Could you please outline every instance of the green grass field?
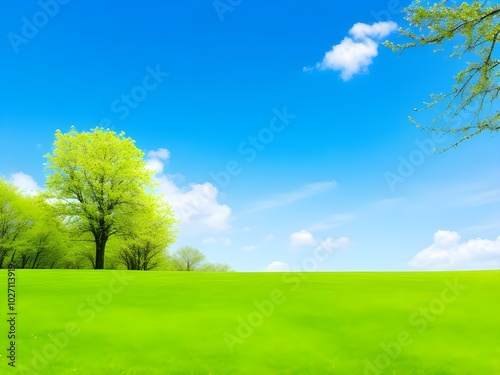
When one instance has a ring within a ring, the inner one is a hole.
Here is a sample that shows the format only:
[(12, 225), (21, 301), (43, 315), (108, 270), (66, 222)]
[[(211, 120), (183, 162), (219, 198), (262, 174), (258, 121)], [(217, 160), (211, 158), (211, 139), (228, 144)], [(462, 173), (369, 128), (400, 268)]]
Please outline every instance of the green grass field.
[[(17, 270), (17, 346), (16, 372), (6, 364), (8, 323), (4, 327), (0, 373), (39, 374), (306, 374), (450, 374), (500, 375), (500, 271), (433, 273), (198, 273), (44, 270)], [(5, 295), (4, 316), (7, 321), (7, 299)], [(6, 280), (8, 275), (4, 270), (0, 275)]]

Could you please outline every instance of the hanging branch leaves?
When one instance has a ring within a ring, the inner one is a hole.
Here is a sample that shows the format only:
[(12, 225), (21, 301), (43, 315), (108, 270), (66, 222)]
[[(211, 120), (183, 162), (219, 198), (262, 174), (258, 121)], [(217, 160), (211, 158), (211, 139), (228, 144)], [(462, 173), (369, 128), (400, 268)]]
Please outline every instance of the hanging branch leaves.
[(500, 89), (499, 80), (500, 75), (497, 43), (500, 38), (500, 4), (490, 5), (488, 1), (476, 1), (458, 4), (445, 0), (435, 4), (423, 3), (419, 0), (415, 0), (411, 5), (403, 10), (410, 27), (406, 29), (399, 28), (399, 34), (413, 41), (402, 44), (395, 44), (389, 41), (384, 42), (384, 45), (401, 54), (404, 50), (431, 45), (439, 47), (434, 52), (443, 52), (448, 42), (456, 43), (449, 58), (457, 58), (466, 60), (466, 67), (454, 77), (455, 82), (449, 93), (432, 94), (430, 102), (424, 103), (424, 107), (414, 110), (421, 111), (442, 105), (444, 107), (433, 121), (433, 126), (423, 126), (410, 115), (408, 119), (421, 129), (432, 132), (451, 133), (459, 138), (440, 152), (446, 151), (457, 146), (464, 141), (485, 131), (496, 132), (500, 130), (500, 118), (498, 98)]

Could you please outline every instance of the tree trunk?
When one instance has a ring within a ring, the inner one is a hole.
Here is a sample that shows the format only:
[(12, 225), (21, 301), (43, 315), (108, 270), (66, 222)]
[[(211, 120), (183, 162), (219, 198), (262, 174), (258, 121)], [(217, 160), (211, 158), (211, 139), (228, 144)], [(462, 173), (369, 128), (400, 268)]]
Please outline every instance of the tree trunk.
[(38, 251), (35, 256), (34, 261), (33, 259), (32, 269), (38, 268), (36, 266), (36, 265), (38, 258), (40, 254), (40, 252)]
[(16, 253), (17, 250), (14, 249), (11, 257), (10, 264), (15, 264), (14, 261), (14, 260)]
[(105, 248), (107, 240), (107, 238), (103, 237), (99, 237), (101, 238), (96, 238), (96, 250), (95, 265), (95, 269), (104, 269), (104, 258)]
[(21, 269), (27, 268), (26, 267), (29, 261), (30, 256), (26, 254), (22, 254), (21, 257)]

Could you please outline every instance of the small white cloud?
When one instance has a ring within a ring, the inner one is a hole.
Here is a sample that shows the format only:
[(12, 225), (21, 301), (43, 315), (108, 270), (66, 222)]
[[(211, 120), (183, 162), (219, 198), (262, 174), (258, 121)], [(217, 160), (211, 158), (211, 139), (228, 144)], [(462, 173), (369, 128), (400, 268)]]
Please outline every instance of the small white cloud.
[(242, 232), (249, 232), (253, 229), (249, 226), (245, 226), (242, 230), (244, 231)]
[(165, 163), (170, 157), (170, 151), (164, 148), (161, 148), (157, 150), (152, 150), (147, 153), (146, 158), (146, 164), (147, 168), (153, 170), (157, 174), (161, 174), (163, 171)]
[(41, 188), (34, 179), (31, 175), (26, 174), (22, 172), (18, 172), (10, 175), (9, 179), (13, 184), (19, 188), (22, 193), (29, 195), (34, 195), (38, 193), (41, 189)]
[(252, 245), (249, 245), (245, 246), (241, 249), (244, 251), (252, 251), (257, 249), (259, 247)]
[(312, 246), (316, 244), (316, 240), (314, 238), (311, 233), (305, 230), (301, 230), (301, 231), (293, 233), (290, 237), (291, 245), (294, 246)]
[(353, 25), (349, 32), (354, 38), (359, 40), (369, 38), (381, 39), (387, 36), (397, 28), (397, 23), (390, 21), (388, 22), (378, 22), (371, 25), (366, 24), (360, 22)]
[(286, 263), (279, 261), (273, 261), (266, 267), (266, 271), (271, 272), (286, 272), (290, 271), (290, 266)]
[(169, 159), (171, 154), (169, 150), (164, 148), (160, 148), (157, 150), (152, 150), (147, 153), (147, 157), (150, 158), (156, 158), (161, 160), (165, 160)]
[(197, 230), (205, 228), (220, 231), (228, 229), (229, 225), (228, 221), (231, 214), (231, 210), (229, 206), (219, 203), (217, 199), (218, 195), (218, 191), (211, 183), (207, 182), (200, 184), (191, 184), (186, 188), (180, 188), (173, 183), (167, 176), (160, 176), (156, 178), (160, 184), (158, 191), (164, 195), (166, 199), (173, 207), (177, 215), (181, 220), (181, 225)]
[(470, 240), (466, 242), (460, 242), (461, 238), (458, 232), (442, 230), (438, 230), (434, 236), (434, 241), (432, 245), (421, 251), (409, 262), (410, 266), (417, 269), (428, 269), (432, 270), (441, 269), (469, 269), (496, 268), (500, 266), (500, 236), (495, 240), (490, 240), (478, 238)]
[(362, 73), (367, 71), (368, 66), (372, 64), (373, 60), (378, 54), (379, 40), (385, 37), (397, 28), (397, 23), (390, 21), (388, 22), (380, 22), (370, 25), (363, 23), (355, 23), (349, 31), (349, 33), (352, 37), (346, 37), (338, 44), (333, 46), (331, 50), (325, 53), (324, 59), (313, 67), (305, 67), (303, 71), (310, 71), (314, 69), (323, 70), (336, 70), (341, 72), (341, 78), (345, 81), (350, 80), (354, 74)]
[(155, 171), (155, 180), (160, 184), (157, 188), (158, 192), (164, 195), (165, 199), (171, 204), (177, 216), (181, 221), (180, 226), (191, 231), (213, 230), (222, 231), (229, 228), (229, 220), (231, 213), (231, 208), (225, 204), (221, 204), (218, 200), (219, 191), (211, 183), (205, 182), (200, 184), (192, 183), (184, 187), (179, 187), (174, 181), (174, 176), (163, 173), (165, 163), (170, 157), (170, 153), (167, 149), (161, 148), (155, 151), (149, 151), (147, 155), (147, 167)]

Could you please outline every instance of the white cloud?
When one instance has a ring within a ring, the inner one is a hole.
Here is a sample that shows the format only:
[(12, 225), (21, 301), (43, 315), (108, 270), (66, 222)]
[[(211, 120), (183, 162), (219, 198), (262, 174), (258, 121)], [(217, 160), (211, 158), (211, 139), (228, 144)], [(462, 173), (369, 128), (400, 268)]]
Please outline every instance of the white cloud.
[(332, 237), (328, 237), (318, 246), (324, 249), (329, 250), (340, 249), (338, 250), (346, 249), (350, 246), (350, 241), (348, 237), (341, 237), (337, 239), (336, 239)]
[(22, 172), (18, 172), (10, 175), (9, 180), (16, 186), (25, 194), (34, 195), (42, 189), (37, 183), (32, 176), (29, 175)]
[(161, 148), (157, 150), (152, 150), (147, 153), (146, 166), (157, 174), (159, 174), (163, 172), (165, 161), (170, 158), (170, 151), (164, 148)]
[(470, 240), (466, 242), (460, 242), (461, 238), (458, 232), (442, 230), (438, 230), (434, 236), (434, 241), (432, 245), (421, 251), (409, 262), (410, 266), (417, 269), (429, 269), (433, 270), (440, 269), (467, 269), (498, 268), (500, 265), (500, 236), (495, 240), (490, 240), (478, 238)]
[(166, 160), (170, 158), (171, 154), (169, 150), (164, 148), (160, 148), (157, 150), (152, 150), (147, 153), (147, 157), (150, 158), (155, 158), (163, 160)]
[(349, 32), (354, 38), (359, 40), (369, 38), (381, 39), (389, 35), (392, 31), (396, 30), (397, 26), (395, 22), (390, 21), (388, 22), (378, 22), (371, 25), (366, 24), (360, 22), (353, 25)]
[(257, 249), (259, 247), (257, 246), (252, 245), (248, 245), (241, 248), (243, 249), (241, 250), (246, 251), (252, 251)]
[(229, 206), (219, 203), (217, 199), (218, 193), (217, 189), (210, 183), (206, 182), (202, 184), (191, 184), (186, 188), (180, 188), (167, 176), (157, 176), (157, 179), (160, 184), (158, 191), (165, 196), (166, 200), (172, 205), (177, 215), (181, 221), (181, 225), (197, 230), (205, 228), (219, 231), (227, 229), (229, 226), (228, 220), (231, 214), (231, 210)]
[(395, 22), (390, 21), (388, 22), (380, 22), (370, 25), (363, 23), (355, 23), (349, 31), (351, 37), (347, 36), (338, 44), (333, 46), (331, 50), (325, 53), (324, 59), (313, 67), (306, 67), (302, 70), (309, 71), (314, 69), (325, 70), (336, 70), (341, 72), (341, 78), (345, 81), (350, 80), (354, 74), (362, 73), (367, 71), (368, 66), (372, 64), (373, 60), (378, 54), (379, 40), (389, 35), (392, 31), (396, 30), (397, 26)]
[(164, 165), (165, 161), (170, 157), (170, 152), (165, 149), (158, 149), (160, 150), (147, 152), (147, 161), (148, 167), (156, 172), (155, 178), (159, 185), (157, 189), (172, 206), (177, 216), (181, 221), (180, 226), (188, 230), (193, 231), (211, 230), (222, 231), (229, 228), (229, 220), (231, 213), (231, 208), (224, 204), (219, 203), (218, 198), (219, 192), (211, 183), (205, 182), (201, 184), (193, 183), (188, 184), (188, 186), (178, 187), (174, 181), (173, 176), (163, 173)]
[(266, 267), (266, 271), (271, 272), (285, 272), (290, 271), (290, 266), (286, 263), (279, 261), (273, 261)]
[(249, 226), (245, 226), (242, 230), (244, 231), (242, 232), (249, 232), (253, 229)]
[(254, 204), (254, 207), (245, 212), (253, 212), (281, 206), (285, 206), (300, 200), (328, 191), (337, 186), (337, 183), (334, 181), (326, 181), (324, 182), (320, 182), (309, 184), (295, 191), (281, 194), (278, 195), (269, 200), (259, 201)]
[(210, 237), (203, 240), (202, 241), (203, 244), (213, 245), (217, 244), (221, 244), (225, 246), (229, 246), (232, 244), (232, 240), (230, 238), (224, 237), (216, 238), (214, 237)]
[(312, 246), (316, 244), (316, 240), (314, 238), (311, 233), (305, 230), (301, 230), (301, 231), (293, 233), (290, 237), (291, 245), (294, 246)]

